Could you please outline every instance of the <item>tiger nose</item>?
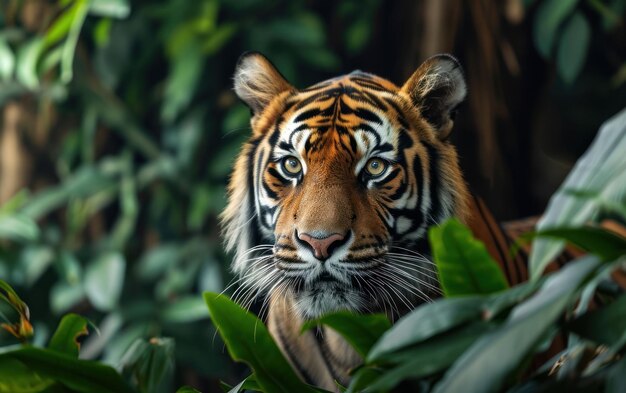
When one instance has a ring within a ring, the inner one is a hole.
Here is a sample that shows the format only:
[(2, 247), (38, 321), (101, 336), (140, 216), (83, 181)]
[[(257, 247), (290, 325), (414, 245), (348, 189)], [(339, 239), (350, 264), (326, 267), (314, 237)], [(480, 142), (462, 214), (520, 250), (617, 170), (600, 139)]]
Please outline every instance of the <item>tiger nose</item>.
[(334, 233), (329, 235), (317, 234), (315, 236), (305, 233), (297, 233), (297, 238), (303, 242), (305, 246), (311, 248), (316, 258), (324, 262), (329, 257), (333, 250), (342, 243), (345, 238), (345, 236), (338, 233)]

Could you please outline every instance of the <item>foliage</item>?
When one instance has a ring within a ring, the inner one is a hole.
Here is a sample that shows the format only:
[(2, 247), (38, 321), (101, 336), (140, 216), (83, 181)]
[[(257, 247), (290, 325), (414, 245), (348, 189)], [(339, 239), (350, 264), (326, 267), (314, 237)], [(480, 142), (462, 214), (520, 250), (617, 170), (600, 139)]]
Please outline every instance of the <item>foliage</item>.
[[(120, 375), (111, 367), (92, 361), (78, 359), (78, 351), (80, 347), (79, 337), (87, 334), (87, 320), (75, 314), (67, 314), (63, 318), (49, 342), (47, 348), (38, 348), (27, 345), (15, 347), (4, 347), (0, 353), (0, 392), (14, 393), (48, 391), (91, 392), (133, 392)], [(1, 299), (18, 310), (20, 320), (17, 324), (20, 332), (27, 330), (30, 325), (27, 314), (21, 311), (26, 306), (19, 299), (11, 287), (5, 282), (0, 279), (0, 285), (10, 296)], [(24, 341), (28, 336), (18, 335), (19, 339)]]
[[(589, 53), (592, 35), (592, 23), (597, 23), (596, 18), (602, 25), (602, 33), (607, 34), (620, 23), (623, 14), (626, 9), (626, 0), (614, 0), (606, 2), (599, 0), (544, 0), (539, 3), (535, 17), (533, 34), (535, 45), (542, 56), (547, 59), (554, 58), (559, 76), (566, 82), (571, 84), (579, 75), (583, 69)], [(591, 13), (585, 13), (586, 8), (590, 9)]]
[[(174, 386), (231, 374), (233, 380), (239, 371), (226, 356), (213, 349), (220, 345), (200, 293), (222, 290), (230, 279), (217, 228), (217, 217), (225, 203), (225, 184), (235, 156), (249, 131), (249, 112), (231, 92), (231, 77), (238, 55), (252, 48), (266, 53), (295, 85), (307, 85), (338, 71), (340, 64), (336, 49), (358, 55), (371, 35), (370, 20), (380, 1), (344, 1), (327, 10), (345, 22), (341, 47), (330, 50), (327, 21), (302, 1), (242, 1), (208, 0), (196, 1), (62, 0), (50, 2), (8, 0), (0, 5), (0, 109), (11, 102), (36, 115), (37, 131), (25, 130), (26, 145), (33, 147), (33, 178), (26, 188), (0, 207), (0, 276), (17, 289), (33, 311), (34, 345), (44, 345), (62, 314), (75, 312), (88, 316), (100, 332), (85, 338), (80, 357), (100, 360), (115, 367), (142, 391), (172, 391)], [(3, 325), (27, 342), (33, 330), (25, 312), (20, 323)], [(160, 383), (145, 376), (159, 370), (164, 376)], [(0, 345), (12, 342), (8, 335), (0, 336)]]
[[(598, 220), (608, 212), (615, 211), (623, 216), (626, 214), (624, 207), (626, 203), (626, 162), (621, 154), (626, 148), (626, 110), (622, 110), (602, 126), (596, 139), (585, 155), (581, 158), (568, 176), (560, 190), (552, 197), (547, 211), (538, 224), (538, 230), (543, 231), (556, 227), (579, 226), (592, 219)], [(533, 272), (533, 279), (537, 279), (547, 265), (563, 248), (563, 242), (547, 239), (538, 239), (534, 244), (530, 262)], [(586, 237), (591, 238), (589, 233)]]
[[(418, 307), (390, 327), (381, 321), (385, 316), (361, 316), (342, 313), (328, 315), (305, 325), (304, 330), (322, 323), (340, 334), (363, 356), (363, 364), (355, 369), (347, 392), (386, 392), (404, 383), (403, 390), (411, 383), (415, 391), (442, 393), (446, 392), (551, 391), (556, 388), (574, 391), (613, 389), (626, 383), (621, 357), (626, 353), (626, 295), (622, 290), (605, 290), (615, 286), (609, 273), (617, 269), (623, 269), (626, 262), (626, 239), (606, 229), (585, 224), (594, 217), (589, 215), (577, 225), (541, 230), (534, 234), (536, 242), (548, 237), (570, 242), (590, 253), (571, 262), (559, 271), (509, 289), (500, 270), (480, 242), (472, 237), (470, 231), (454, 218), (430, 230), (430, 240), (434, 258), (447, 297)], [(221, 295), (206, 293), (206, 298), (213, 318), (232, 356), (251, 365), (253, 374), (231, 391), (237, 392), (245, 385), (248, 389), (269, 392), (285, 390), (261, 382), (286, 375), (286, 360), (276, 352), (276, 346), (261, 321)], [(598, 146), (618, 146), (624, 139), (625, 123), (610, 120), (577, 167), (594, 171), (594, 177), (576, 177), (577, 193), (587, 195), (588, 189), (602, 195), (618, 192), (614, 183), (613, 163), (624, 162), (620, 149), (599, 149)], [(546, 349), (556, 335), (565, 332), (570, 336), (568, 345), (560, 355), (558, 364), (553, 358), (528, 377), (532, 358)], [(553, 203), (545, 216), (558, 222), (571, 216), (570, 209)], [(603, 306), (591, 312), (587, 305), (594, 293), (603, 298)], [(624, 200), (618, 200), (613, 203), (621, 221), (626, 221)], [(535, 264), (530, 266), (533, 275), (539, 278), (545, 266)], [(598, 170), (584, 163), (601, 161), (605, 165)], [(572, 183), (568, 179), (556, 195), (561, 195)], [(591, 204), (595, 201), (590, 196), (576, 203)], [(258, 363), (259, 355), (268, 353), (273, 355)], [(259, 385), (249, 384), (252, 379)]]

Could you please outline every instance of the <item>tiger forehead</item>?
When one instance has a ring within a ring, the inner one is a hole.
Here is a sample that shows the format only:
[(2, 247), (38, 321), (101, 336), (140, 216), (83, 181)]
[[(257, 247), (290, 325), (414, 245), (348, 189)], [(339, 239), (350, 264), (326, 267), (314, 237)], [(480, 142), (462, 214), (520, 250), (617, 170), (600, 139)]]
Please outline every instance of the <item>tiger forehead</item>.
[(285, 101), (285, 110), (277, 123), (283, 131), (281, 139), (295, 146), (305, 139), (317, 145), (340, 142), (355, 152), (357, 145), (353, 138), (357, 131), (368, 133), (376, 139), (380, 139), (378, 134), (389, 132), (393, 129), (408, 128), (403, 116), (397, 93), (398, 87), (383, 78), (360, 72), (354, 72), (350, 74), (325, 81), (295, 93)]

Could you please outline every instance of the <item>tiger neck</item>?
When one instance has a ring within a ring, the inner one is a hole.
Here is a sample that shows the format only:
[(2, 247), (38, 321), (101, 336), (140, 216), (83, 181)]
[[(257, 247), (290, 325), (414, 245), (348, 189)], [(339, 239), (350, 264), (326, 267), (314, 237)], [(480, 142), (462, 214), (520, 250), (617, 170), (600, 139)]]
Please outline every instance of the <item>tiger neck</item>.
[(334, 331), (325, 327), (321, 327), (301, 333), (304, 321), (294, 310), (294, 306), (289, 295), (281, 294), (281, 296), (270, 296), (270, 304), (267, 323), (270, 332), (287, 359), (303, 380), (310, 384), (318, 386), (330, 391), (338, 391), (335, 381), (347, 387), (350, 379), (349, 371), (359, 365), (362, 360), (356, 351), (339, 335)]

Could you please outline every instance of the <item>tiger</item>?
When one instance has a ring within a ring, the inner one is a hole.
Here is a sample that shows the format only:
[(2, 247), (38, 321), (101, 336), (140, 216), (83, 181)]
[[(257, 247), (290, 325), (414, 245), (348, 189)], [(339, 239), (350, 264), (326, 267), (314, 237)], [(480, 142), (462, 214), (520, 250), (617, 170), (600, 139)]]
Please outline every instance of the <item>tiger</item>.
[[(337, 392), (337, 383), (348, 386), (350, 370), (362, 363), (359, 355), (333, 330), (322, 327), (300, 334), (305, 322), (328, 313), (344, 310), (357, 313), (385, 313), (393, 321), (419, 305), (441, 296), (436, 270), (431, 260), (427, 236), (428, 228), (454, 216), (471, 227), (494, 220), (479, 200), (472, 196), (462, 174), (456, 149), (450, 140), (457, 108), (468, 94), (463, 69), (456, 58), (448, 54), (436, 55), (424, 61), (402, 86), (370, 73), (356, 71), (299, 90), (290, 84), (267, 58), (258, 52), (243, 54), (235, 67), (234, 92), (251, 110), (251, 134), (235, 161), (228, 188), (228, 202), (221, 216), (226, 250), (234, 254), (232, 269), (241, 284), (238, 298), (247, 307), (254, 299), (262, 298), (268, 329), (286, 358), (304, 382)], [(499, 235), (484, 229), (475, 231), (503, 249), (508, 241), (492, 238)], [(525, 281), (524, 263), (509, 262), (520, 269), (513, 281)], [(492, 247), (489, 251), (495, 254), (503, 251)]]

